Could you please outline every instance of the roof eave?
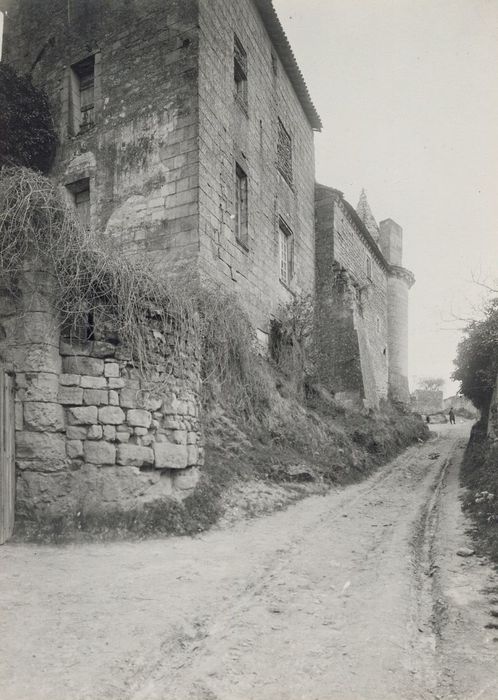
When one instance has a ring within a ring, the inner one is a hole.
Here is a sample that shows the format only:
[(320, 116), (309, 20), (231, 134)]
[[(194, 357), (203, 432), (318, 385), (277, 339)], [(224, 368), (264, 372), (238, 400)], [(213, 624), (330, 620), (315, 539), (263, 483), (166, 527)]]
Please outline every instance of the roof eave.
[(313, 103), (302, 73), (297, 62), (290, 44), (271, 0), (254, 0), (255, 5), (262, 19), (266, 29), (274, 47), (277, 52), (299, 100), (303, 108), (305, 114), (313, 130), (317, 131), (321, 131), (323, 125), (319, 115)]

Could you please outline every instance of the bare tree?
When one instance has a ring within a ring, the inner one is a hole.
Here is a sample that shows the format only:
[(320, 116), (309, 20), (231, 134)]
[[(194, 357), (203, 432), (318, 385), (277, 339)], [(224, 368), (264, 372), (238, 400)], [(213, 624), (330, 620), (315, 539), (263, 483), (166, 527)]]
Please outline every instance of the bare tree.
[(444, 379), (439, 377), (424, 377), (419, 380), (418, 385), (419, 389), (429, 391), (438, 391), (443, 389), (444, 383)]

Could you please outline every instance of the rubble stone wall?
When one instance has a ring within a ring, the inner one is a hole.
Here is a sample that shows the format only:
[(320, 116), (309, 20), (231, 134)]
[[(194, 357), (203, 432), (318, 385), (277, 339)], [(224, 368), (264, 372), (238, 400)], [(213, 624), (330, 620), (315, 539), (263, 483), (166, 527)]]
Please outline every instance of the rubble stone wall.
[[(195, 487), (203, 460), (200, 418), (199, 377), (196, 358), (192, 356), (188, 371), (166, 365), (170, 358), (158, 364), (152, 376), (142, 378), (124, 347), (100, 340), (76, 344), (60, 339), (57, 321), (49, 303), (49, 293), (29, 295), (29, 310), (23, 311), (21, 307), (28, 299), (12, 301), (4, 289), (0, 296), (1, 358), (15, 373), (16, 470), (17, 474), (16, 514), (31, 519), (42, 513), (56, 515), (113, 508), (125, 511), (164, 497), (181, 499)], [(36, 276), (42, 284), (32, 286), (42, 289), (43, 275)]]

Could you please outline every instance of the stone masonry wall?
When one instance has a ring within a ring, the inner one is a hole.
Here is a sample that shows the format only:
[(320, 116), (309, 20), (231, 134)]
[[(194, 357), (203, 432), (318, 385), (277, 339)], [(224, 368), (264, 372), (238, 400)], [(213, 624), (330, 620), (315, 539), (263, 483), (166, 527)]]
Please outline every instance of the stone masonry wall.
[[(201, 268), (207, 276), (220, 282), (241, 299), (257, 328), (266, 334), (271, 316), (277, 312), (279, 304), (289, 301), (296, 292), (314, 290), (314, 162), (313, 131), (252, 0), (200, 0), (199, 91), (200, 196), (200, 242)], [(237, 162), (248, 178), (248, 242), (244, 246), (235, 238), (235, 174)], [(279, 223), (281, 217), (294, 236), (294, 275), (287, 288), (279, 279)], [(247, 55), (247, 106), (242, 105), (236, 97), (234, 79), (234, 34), (238, 37)], [(293, 179), (290, 185), (277, 168), (277, 152), (279, 119), (291, 138)]]
[[(36, 273), (32, 287), (39, 291), (14, 302), (4, 290), (0, 295), (1, 357), (15, 372), (16, 467), (17, 471), (16, 514), (29, 519), (44, 513), (59, 515), (86, 511), (127, 510), (164, 497), (182, 498), (195, 488), (203, 458), (199, 412), (199, 378), (194, 357), (188, 374), (181, 374), (176, 367), (158, 365), (154, 377), (142, 379), (124, 349), (101, 339), (76, 345), (60, 340), (56, 320), (50, 307), (50, 289), (43, 293), (43, 275)], [(23, 311), (22, 306), (27, 300), (29, 310)]]
[(337, 394), (345, 395), (349, 401), (352, 395), (362, 398), (367, 406), (377, 406), (380, 400), (387, 398), (388, 389), (387, 312), (387, 266), (380, 252), (363, 235), (338, 191), (317, 184), (315, 195), (316, 199), (317, 275), (316, 286), (319, 352), (320, 378)]
[[(198, 105), (197, 101), (198, 21), (197, 0), (58, 0), (43, 2), (36, 0), (0, 0), (0, 9), (7, 9), (3, 58), (21, 72), (30, 71), (35, 84), (47, 89), (60, 142), (52, 175), (65, 186), (88, 177), (90, 189), (90, 218), (93, 228), (108, 233), (129, 249), (149, 252), (154, 263), (172, 269), (194, 260), (198, 252)], [(93, 54), (95, 58), (95, 125), (79, 135), (71, 135), (69, 99), (71, 65)]]

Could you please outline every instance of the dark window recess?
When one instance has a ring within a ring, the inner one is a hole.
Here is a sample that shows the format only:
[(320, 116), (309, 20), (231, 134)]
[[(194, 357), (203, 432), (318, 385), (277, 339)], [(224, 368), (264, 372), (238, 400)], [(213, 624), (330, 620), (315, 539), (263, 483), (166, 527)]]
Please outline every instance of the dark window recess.
[(278, 75), (278, 61), (276, 53), (272, 49), (271, 54), (271, 62), (273, 75), (276, 76)]
[(90, 187), (88, 178), (84, 178), (66, 186), (69, 192), (70, 192), (73, 200), (77, 218), (83, 227), (88, 228), (90, 227)]
[(294, 276), (294, 237), (291, 230), (282, 219), (280, 219), (279, 226), (279, 275), (280, 279), (284, 284), (288, 285)]
[(236, 239), (247, 249), (249, 240), (248, 231), (248, 182), (246, 174), (241, 167), (237, 164), (236, 169), (235, 205), (235, 233)]
[(290, 186), (293, 181), (292, 158), (292, 142), (291, 137), (279, 118), (278, 123), (277, 161), (277, 166), (279, 171)]
[(237, 36), (234, 36), (234, 73), (235, 93), (237, 101), (246, 109), (248, 105), (247, 76), (247, 55), (243, 46)]
[(74, 135), (84, 132), (93, 126), (95, 122), (95, 58), (93, 55), (71, 66), (70, 115), (70, 129)]
[(372, 260), (371, 258), (367, 256), (366, 261), (366, 270), (367, 278), (370, 280), (372, 280)]

